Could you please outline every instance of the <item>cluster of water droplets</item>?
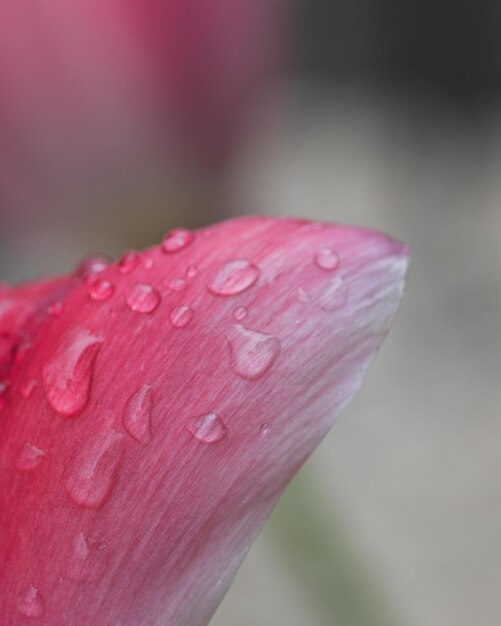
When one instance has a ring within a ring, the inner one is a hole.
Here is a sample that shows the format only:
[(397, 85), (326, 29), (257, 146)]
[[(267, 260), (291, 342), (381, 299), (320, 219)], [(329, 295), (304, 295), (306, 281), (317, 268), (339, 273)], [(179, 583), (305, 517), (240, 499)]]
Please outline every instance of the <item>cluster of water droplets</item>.
[[(42, 380), (48, 403), (58, 415), (69, 418), (81, 415), (89, 402), (96, 360), (104, 341), (103, 337), (84, 329), (77, 329), (63, 339), (54, 351), (54, 355), (44, 366)], [(63, 474), (64, 487), (71, 501), (80, 507), (97, 510), (102, 507), (111, 495), (117, 480), (125, 448), (124, 434), (110, 427), (98, 437), (82, 441), (69, 461)], [(248, 315), (248, 307), (240, 305), (232, 309), (234, 323), (228, 336), (229, 364), (234, 374), (244, 381), (256, 381), (265, 376), (280, 356), (282, 346), (278, 337), (241, 325)], [(150, 444), (153, 434), (154, 388), (145, 383), (131, 393), (124, 404), (122, 412), (122, 427), (131, 439), (143, 446)], [(229, 259), (213, 273), (205, 286), (212, 295), (225, 298), (235, 297), (256, 285), (261, 275), (260, 268), (245, 258)], [(97, 580), (105, 567), (107, 556), (102, 544), (90, 541), (81, 533), (74, 538), (69, 577), (75, 580)], [(228, 436), (228, 427), (218, 413), (212, 411), (186, 419), (185, 428), (199, 443), (210, 445), (218, 444)], [(99, 275), (108, 267), (108, 261), (95, 257), (81, 265), (78, 271), (87, 288), (91, 301), (104, 302), (115, 294), (115, 284)], [(162, 297), (158, 289), (147, 283), (135, 282), (125, 291), (125, 304), (134, 312), (151, 315), (161, 303)], [(32, 472), (43, 462), (46, 452), (29, 441), (20, 451), (15, 465), (20, 472)], [(19, 596), (18, 610), (27, 617), (38, 617), (44, 614), (43, 598), (33, 585)], [(193, 242), (193, 234), (185, 230), (176, 230), (165, 236), (160, 250), (167, 255), (181, 252)], [(338, 275), (324, 290), (321, 300), (322, 309), (331, 310), (339, 306), (345, 296), (342, 278)], [(193, 309), (187, 304), (180, 304), (169, 311), (169, 322), (174, 329), (182, 329), (189, 325), (194, 315)], [(316, 266), (326, 272), (333, 272), (339, 268), (339, 259), (332, 249), (325, 247), (319, 249), (313, 259)], [(188, 282), (199, 274), (198, 267), (192, 264), (185, 269), (185, 278), (165, 278), (164, 285), (173, 292), (183, 292)], [(140, 254), (128, 250), (117, 263), (117, 272), (125, 277), (142, 264)], [(21, 394), (28, 399), (37, 387), (37, 380), (27, 379), (21, 387)], [(302, 304), (311, 301), (306, 289), (298, 288), (297, 298)], [(264, 423), (259, 427), (262, 435), (269, 434), (270, 424)], [(51, 315), (59, 315), (62, 305), (52, 304)], [(153, 267), (153, 256), (142, 263), (145, 269)], [(0, 402), (3, 395), (0, 383)]]

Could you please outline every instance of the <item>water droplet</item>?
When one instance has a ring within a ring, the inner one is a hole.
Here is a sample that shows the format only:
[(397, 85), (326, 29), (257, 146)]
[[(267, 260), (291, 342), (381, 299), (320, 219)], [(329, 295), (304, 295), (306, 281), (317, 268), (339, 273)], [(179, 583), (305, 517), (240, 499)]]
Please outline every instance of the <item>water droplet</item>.
[(184, 290), (186, 287), (186, 282), (184, 279), (180, 278), (175, 278), (177, 279), (165, 279), (164, 283), (170, 290), (178, 292)]
[(198, 273), (198, 269), (196, 265), (192, 264), (189, 264), (186, 270), (186, 276), (191, 279), (192, 278), (194, 278)]
[(321, 247), (317, 252), (315, 256), (315, 262), (318, 267), (322, 269), (327, 271), (331, 271), (337, 268), (339, 264), (339, 259), (335, 252), (331, 249), (327, 247)]
[(34, 379), (29, 379), (25, 381), (21, 385), (20, 389), (21, 393), (24, 398), (28, 398), (31, 397), (35, 389), (38, 385), (38, 381)]
[(322, 309), (328, 312), (336, 310), (345, 305), (348, 297), (349, 289), (347, 284), (340, 276), (336, 276), (324, 290), (320, 298), (320, 305)]
[(260, 428), (261, 433), (264, 435), (265, 435), (269, 432), (270, 428), (270, 427), (268, 423), (263, 423)]
[(117, 266), (120, 273), (124, 275), (128, 274), (134, 270), (138, 266), (140, 258), (137, 252), (130, 250), (123, 255), (118, 262)]
[(87, 280), (90, 276), (98, 274), (105, 270), (109, 265), (111, 260), (106, 257), (102, 256), (91, 256), (84, 259), (78, 266), (75, 271), (75, 275), (83, 280)]
[(242, 307), (237, 307), (234, 311), (233, 316), (235, 320), (240, 321), (241, 321), (247, 317), (248, 311), (246, 307), (240, 306)]
[(175, 308), (171, 311), (170, 316), (170, 321), (173, 327), (178, 328), (184, 328), (191, 320), (193, 316), (193, 310), (188, 306), (184, 305)]
[(241, 377), (248, 380), (256, 380), (260, 378), (270, 369), (280, 353), (281, 349), (281, 343), (277, 338), (260, 332), (245, 329), (240, 325), (236, 325), (234, 331), (229, 340), (230, 350), (230, 360), (231, 366), (234, 372)]
[(107, 280), (98, 280), (93, 282), (89, 290), (89, 296), (91, 300), (98, 301), (104, 301), (108, 299), (113, 295), (115, 288), (111, 282)]
[(123, 416), (124, 427), (131, 436), (140, 443), (144, 445), (148, 444), (152, 438), (151, 427), (151, 416), (153, 405), (153, 396), (152, 387), (148, 385), (143, 385), (140, 389), (130, 396), (125, 405)]
[(143, 265), (146, 270), (151, 270), (155, 265), (155, 261), (153, 257), (148, 257), (144, 262), (144, 264)]
[(215, 413), (211, 413), (192, 418), (186, 426), (187, 430), (198, 440), (203, 443), (208, 444), (219, 442), (227, 436), (228, 429), (219, 415)]
[(208, 286), (209, 291), (215, 295), (228, 296), (237, 294), (242, 292), (254, 285), (260, 274), (259, 268), (246, 259), (237, 259), (228, 262), (222, 267), (218, 271)]
[(70, 497), (74, 503), (84, 508), (97, 509), (101, 508), (109, 497), (116, 482), (123, 449), (122, 444), (123, 435), (112, 431), (107, 433), (101, 433), (86, 441), (83, 447), (79, 446), (75, 454), (66, 467), (63, 478), (65, 487)]
[(162, 242), (162, 250), (166, 253), (173, 253), (181, 251), (191, 243), (193, 239), (193, 235), (190, 231), (183, 229), (176, 229), (166, 234)]
[(26, 617), (34, 618), (41, 617), (44, 613), (44, 604), (42, 596), (37, 589), (31, 584), (25, 591), (20, 594), (17, 604), (18, 611)]
[(16, 462), (16, 467), (18, 470), (23, 472), (32, 470), (39, 466), (45, 454), (44, 451), (33, 445), (29, 443), (26, 443), (23, 448)]
[(72, 545), (72, 557), (69, 565), (68, 576), (71, 580), (78, 582), (96, 582), (100, 580), (106, 571), (108, 563), (108, 553), (104, 544), (96, 541), (88, 540), (81, 531), (74, 539)]
[(161, 300), (161, 295), (155, 288), (148, 284), (136, 283), (129, 291), (126, 297), (126, 302), (130, 309), (136, 312), (148, 314), (153, 312), (158, 306)]
[(95, 362), (98, 353), (103, 343), (103, 338), (92, 334), (84, 329), (80, 329), (67, 336), (63, 342), (56, 350), (51, 360), (47, 362), (43, 369), (43, 383), (49, 405), (60, 415), (69, 417), (78, 415), (83, 412), (89, 400)]
[(50, 304), (47, 309), (48, 314), (51, 316), (56, 318), (59, 317), (63, 309), (63, 303), (59, 301)]

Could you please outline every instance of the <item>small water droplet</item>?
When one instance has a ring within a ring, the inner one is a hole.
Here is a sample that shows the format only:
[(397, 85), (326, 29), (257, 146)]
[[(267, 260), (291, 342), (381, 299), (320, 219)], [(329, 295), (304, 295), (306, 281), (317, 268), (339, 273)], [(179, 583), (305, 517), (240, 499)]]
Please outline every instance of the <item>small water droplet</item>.
[(150, 270), (155, 266), (155, 261), (153, 257), (147, 257), (143, 265), (145, 269), (149, 271)]
[(165, 279), (164, 283), (170, 290), (178, 292), (184, 290), (186, 287), (186, 282), (184, 279), (180, 278), (177, 278), (173, 279)]
[(315, 262), (318, 267), (322, 269), (327, 271), (331, 271), (337, 268), (339, 264), (339, 259), (335, 252), (331, 249), (327, 247), (321, 247), (317, 252), (315, 256)]
[(270, 428), (270, 427), (268, 423), (263, 423), (260, 428), (261, 433), (264, 435), (265, 435), (269, 432)]
[(43, 368), (43, 383), (49, 405), (60, 415), (69, 417), (78, 415), (83, 412), (89, 400), (95, 362), (98, 353), (103, 343), (103, 338), (92, 334), (84, 328), (69, 334)]
[(345, 305), (348, 297), (349, 291), (348, 285), (340, 276), (336, 276), (324, 290), (320, 298), (320, 305), (322, 309), (328, 312), (334, 311)]
[(304, 289), (300, 287), (297, 292), (297, 298), (299, 302), (303, 303), (307, 303), (310, 299), (309, 295), (308, 294)]
[(194, 278), (198, 273), (198, 269), (196, 265), (192, 264), (189, 264), (186, 270), (186, 276), (191, 279), (192, 278)]
[(51, 316), (56, 318), (59, 317), (62, 312), (63, 308), (63, 303), (59, 301), (50, 304), (47, 309), (48, 314)]
[(202, 443), (208, 444), (220, 442), (222, 440), (227, 436), (228, 429), (219, 415), (215, 413), (211, 413), (195, 417), (190, 420), (186, 426), (187, 430), (198, 440)]
[(151, 429), (151, 416), (153, 405), (153, 396), (152, 387), (148, 385), (144, 385), (130, 396), (125, 405), (123, 415), (123, 424), (128, 433), (136, 440), (143, 445), (149, 444), (152, 436)]
[(96, 582), (100, 580), (106, 571), (108, 563), (108, 553), (105, 546), (99, 542), (87, 539), (82, 531), (74, 539), (72, 545), (72, 557), (69, 565), (68, 576), (71, 580), (78, 582)]
[(228, 296), (239, 294), (254, 285), (260, 274), (259, 268), (246, 259), (237, 259), (228, 262), (222, 267), (217, 272), (208, 286), (209, 291), (215, 295)]
[(23, 448), (16, 462), (16, 468), (20, 471), (24, 472), (32, 470), (39, 466), (45, 454), (44, 451), (33, 445), (29, 443), (26, 443)]
[(126, 303), (132, 311), (148, 314), (152, 313), (158, 306), (161, 300), (161, 295), (155, 288), (148, 284), (140, 283), (136, 283), (129, 291), (126, 297)]
[(193, 235), (190, 231), (183, 229), (176, 229), (166, 234), (162, 242), (162, 250), (166, 253), (173, 253), (178, 252), (186, 248), (193, 240)]
[(28, 398), (31, 397), (34, 391), (38, 384), (38, 381), (34, 379), (29, 379), (25, 381), (21, 385), (20, 389), (21, 393), (24, 398)]
[(140, 258), (137, 252), (130, 250), (123, 254), (123, 255), (118, 262), (117, 266), (120, 273), (124, 275), (128, 274), (134, 270), (138, 266)]
[(193, 310), (188, 306), (185, 305), (174, 308), (171, 312), (170, 315), (170, 322), (174, 328), (184, 328), (191, 320), (193, 316)]
[(248, 380), (256, 380), (260, 378), (270, 369), (280, 353), (281, 349), (281, 343), (277, 338), (266, 334), (251, 330), (247, 330), (240, 325), (236, 325), (233, 334), (229, 337), (230, 353), (230, 360), (231, 366), (234, 372), (241, 377)]
[(95, 280), (90, 287), (89, 292), (89, 296), (91, 300), (98, 301), (104, 301), (109, 299), (113, 295), (115, 288), (111, 282), (107, 280)]
[(20, 594), (17, 604), (18, 611), (23, 615), (27, 617), (34, 618), (41, 617), (44, 613), (44, 604), (43, 599), (37, 588), (36, 588), (31, 584), (27, 589)]
[(240, 321), (241, 321), (247, 317), (248, 311), (246, 307), (240, 306), (242, 307), (237, 307), (234, 311), (233, 316), (235, 320)]
[(108, 499), (113, 489), (117, 479), (123, 448), (122, 443), (123, 435), (112, 431), (90, 439), (81, 447), (79, 446), (75, 454), (66, 467), (63, 478), (65, 487), (72, 501), (79, 506), (92, 509), (100, 509)]
[(104, 271), (108, 267), (110, 263), (110, 259), (104, 256), (91, 256), (84, 259), (77, 267), (75, 271), (75, 275), (83, 280), (87, 280), (90, 276), (98, 274)]

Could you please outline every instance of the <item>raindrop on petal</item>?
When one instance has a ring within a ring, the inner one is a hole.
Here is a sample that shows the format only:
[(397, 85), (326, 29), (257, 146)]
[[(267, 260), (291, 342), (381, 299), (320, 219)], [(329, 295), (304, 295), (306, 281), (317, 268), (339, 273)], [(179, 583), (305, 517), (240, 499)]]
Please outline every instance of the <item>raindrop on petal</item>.
[(138, 266), (140, 258), (137, 252), (133, 251), (127, 251), (120, 259), (117, 264), (119, 272), (124, 275), (128, 274), (134, 270)]
[(254, 285), (260, 274), (259, 268), (246, 259), (237, 259), (228, 262), (219, 269), (208, 286), (209, 291), (215, 295), (228, 296), (239, 294)]
[(247, 317), (248, 311), (246, 307), (240, 306), (242, 307), (237, 307), (234, 311), (233, 316), (235, 320), (240, 321), (241, 321)]
[(185, 305), (174, 308), (170, 314), (170, 319), (171, 325), (175, 328), (183, 328), (188, 325), (191, 320), (193, 316), (193, 310), (188, 306)]
[(45, 454), (44, 451), (33, 445), (29, 443), (26, 443), (23, 448), (16, 462), (16, 467), (19, 471), (23, 472), (30, 471), (34, 469), (39, 466)]
[(187, 430), (200, 442), (205, 444), (218, 443), (226, 437), (228, 429), (219, 415), (215, 413), (210, 413), (204, 415), (198, 416), (191, 419), (186, 426)]
[(329, 271), (335, 270), (339, 264), (339, 259), (335, 252), (331, 249), (327, 247), (321, 247), (317, 252), (315, 256), (315, 262), (318, 267), (324, 270)]
[(145, 445), (149, 443), (152, 437), (151, 428), (151, 416), (153, 405), (153, 396), (152, 387), (148, 385), (144, 385), (129, 397), (125, 405), (123, 415), (123, 423), (125, 428), (130, 435), (141, 444)]
[(27, 589), (20, 594), (17, 604), (18, 611), (23, 615), (27, 617), (34, 618), (41, 617), (44, 613), (44, 604), (42, 596), (37, 589), (32, 584)]
[(83, 280), (87, 279), (91, 276), (98, 274), (102, 272), (108, 267), (110, 263), (110, 259), (106, 257), (102, 256), (91, 256), (86, 258), (79, 264), (74, 273), (79, 278)]
[(98, 280), (93, 282), (89, 290), (89, 296), (91, 300), (98, 301), (104, 301), (110, 298), (113, 294), (115, 289), (113, 284), (107, 280)]
[(57, 413), (63, 416), (76, 416), (83, 412), (89, 400), (96, 357), (103, 343), (103, 338), (92, 334), (83, 328), (71, 334), (66, 338), (43, 368), (43, 383), (48, 402)]
[(83, 532), (80, 532), (74, 539), (72, 543), (72, 556), (69, 564), (68, 577), (77, 582), (96, 582), (100, 580), (106, 571), (108, 563), (108, 553), (105, 546), (99, 542), (87, 540)]
[(165, 279), (164, 283), (170, 290), (178, 292), (184, 290), (186, 287), (186, 282), (184, 279), (180, 278), (177, 278), (173, 279)]
[(255, 331), (246, 329), (240, 325), (236, 325), (234, 331), (229, 339), (230, 351), (230, 360), (231, 366), (234, 372), (241, 377), (248, 380), (256, 380), (260, 378), (270, 369), (280, 353), (281, 349), (281, 343), (276, 337)]
[(155, 261), (153, 257), (148, 257), (144, 262), (144, 268), (147, 270), (152, 270), (155, 265)]
[(173, 253), (178, 252), (186, 248), (193, 240), (193, 235), (190, 231), (183, 229), (176, 229), (166, 234), (161, 245), (163, 252), (168, 253)]
[(24, 398), (28, 398), (31, 397), (35, 389), (38, 385), (38, 381), (35, 379), (29, 379), (25, 381), (21, 385), (20, 389), (21, 393)]
[(84, 508), (97, 509), (101, 508), (109, 498), (116, 483), (123, 450), (123, 435), (112, 431), (105, 434), (101, 433), (94, 436), (77, 449), (75, 454), (66, 467), (63, 478), (65, 488), (74, 503)]
[(128, 291), (126, 298), (126, 302), (131, 310), (140, 313), (150, 314), (157, 308), (161, 300), (161, 295), (155, 288), (148, 284), (141, 283), (137, 283)]

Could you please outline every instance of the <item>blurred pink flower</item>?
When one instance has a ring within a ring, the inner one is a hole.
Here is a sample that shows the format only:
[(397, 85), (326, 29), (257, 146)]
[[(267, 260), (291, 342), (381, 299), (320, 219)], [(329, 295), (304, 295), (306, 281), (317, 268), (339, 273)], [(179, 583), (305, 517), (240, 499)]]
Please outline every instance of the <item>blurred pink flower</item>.
[(405, 246), (381, 234), (361, 229), (295, 220), (248, 218), (226, 222), (197, 232), (178, 230), (168, 234), (160, 245), (139, 254), (130, 251), (117, 263), (106, 266), (100, 258), (82, 265), (74, 275), (14, 288), (0, 287), (1, 388), (0, 441), (0, 613), (4, 625), (24, 624), (27, 616), (42, 624), (203, 626), (208, 623), (249, 548), (288, 482), (327, 432), (338, 413), (355, 393), (397, 310), (402, 293), (408, 253)]
[(37, 192), (49, 185), (65, 189), (96, 178), (113, 180), (114, 176), (169, 159), (179, 161), (220, 162), (236, 142), (244, 120), (255, 105), (276, 68), (286, 29), (285, 0), (116, 0), (43, 0), (31, 1), (5, 0), (0, 10), (0, 211), (14, 211), (26, 205), (37, 205)]

